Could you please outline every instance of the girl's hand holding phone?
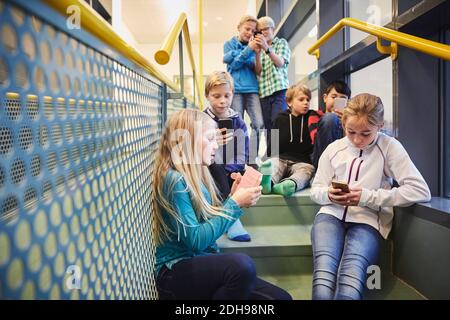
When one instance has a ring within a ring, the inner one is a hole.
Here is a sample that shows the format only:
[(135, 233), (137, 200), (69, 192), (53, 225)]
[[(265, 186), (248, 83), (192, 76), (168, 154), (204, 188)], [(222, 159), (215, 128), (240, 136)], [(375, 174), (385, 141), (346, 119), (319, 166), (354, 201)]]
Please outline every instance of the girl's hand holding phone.
[(341, 189), (333, 188), (333, 186), (330, 186), (328, 190), (328, 196), (331, 202), (344, 206), (358, 206), (360, 200), (362, 189), (360, 188), (354, 188), (350, 187), (350, 192), (348, 193), (343, 193), (342, 194)]

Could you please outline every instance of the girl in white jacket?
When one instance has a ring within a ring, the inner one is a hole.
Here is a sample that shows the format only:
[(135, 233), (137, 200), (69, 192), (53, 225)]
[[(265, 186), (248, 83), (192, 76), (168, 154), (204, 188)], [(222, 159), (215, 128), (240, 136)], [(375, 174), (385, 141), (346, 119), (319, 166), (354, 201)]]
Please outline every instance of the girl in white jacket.
[[(393, 206), (408, 206), (418, 202), (425, 202), (431, 199), (430, 191), (424, 179), (411, 160), (408, 154), (399, 141), (378, 131), (383, 127), (384, 108), (380, 98), (369, 94), (360, 94), (351, 99), (344, 110), (342, 121), (346, 136), (329, 145), (320, 158), (316, 174), (312, 185), (311, 199), (322, 206), (315, 219), (311, 234), (314, 260), (312, 299), (361, 299), (366, 282), (368, 267), (376, 263), (382, 238), (387, 238), (392, 225)], [(332, 187), (331, 182), (336, 180), (348, 183), (350, 192), (346, 193)], [(394, 178), (400, 187), (391, 188), (390, 182)]]

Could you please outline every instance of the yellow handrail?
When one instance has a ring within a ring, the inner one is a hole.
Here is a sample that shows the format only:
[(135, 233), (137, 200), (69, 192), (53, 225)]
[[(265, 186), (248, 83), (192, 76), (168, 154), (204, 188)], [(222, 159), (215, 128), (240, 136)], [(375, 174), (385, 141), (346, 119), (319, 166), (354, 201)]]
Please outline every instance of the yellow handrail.
[[(401, 45), (433, 56), (447, 60), (450, 60), (450, 46), (437, 42), (414, 36), (394, 30), (367, 23), (351, 18), (345, 18), (341, 20), (320, 38), (308, 51), (308, 53), (314, 55), (319, 59), (320, 57), (320, 47), (341, 29), (346, 26), (354, 28), (373, 35), (377, 37), (377, 50), (381, 53), (386, 54), (390, 54), (394, 61), (397, 57), (397, 45)], [(381, 42), (382, 38), (391, 42), (391, 46), (382, 46)]]
[(169, 62), (173, 47), (179, 36), (182, 30), (184, 37), (186, 48), (190, 62), (193, 72), (197, 76), (194, 77), (195, 85), (197, 89), (197, 94), (199, 98), (199, 104), (202, 108), (202, 103), (200, 87), (198, 80), (199, 75), (196, 71), (193, 53), (189, 30), (188, 28), (187, 17), (185, 13), (181, 13), (179, 17), (175, 23), (172, 27), (169, 33), (166, 37), (160, 49), (155, 53), (154, 58), (159, 64), (164, 65)]
[[(52, 8), (65, 15), (67, 15), (67, 9), (73, 5), (77, 6), (80, 10), (80, 23), (83, 28), (110, 46), (141, 67), (171, 88), (176, 91), (178, 90), (178, 86), (167, 77), (135, 49), (131, 46), (116, 33), (108, 23), (83, 0), (42, 0)], [(192, 103), (193, 99), (188, 96), (188, 100)]]

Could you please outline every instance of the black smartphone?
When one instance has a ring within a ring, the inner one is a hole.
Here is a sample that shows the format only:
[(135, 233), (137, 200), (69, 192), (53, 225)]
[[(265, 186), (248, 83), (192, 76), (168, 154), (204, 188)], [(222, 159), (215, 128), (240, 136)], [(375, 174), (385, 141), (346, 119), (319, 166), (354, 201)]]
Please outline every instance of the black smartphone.
[(255, 36), (259, 34), (263, 34), (262, 33), (261, 31), (255, 31), (254, 33), (254, 37)]
[(226, 128), (227, 130), (230, 129), (230, 130), (233, 129), (232, 124), (232, 120), (230, 119), (219, 119), (218, 124), (219, 129)]

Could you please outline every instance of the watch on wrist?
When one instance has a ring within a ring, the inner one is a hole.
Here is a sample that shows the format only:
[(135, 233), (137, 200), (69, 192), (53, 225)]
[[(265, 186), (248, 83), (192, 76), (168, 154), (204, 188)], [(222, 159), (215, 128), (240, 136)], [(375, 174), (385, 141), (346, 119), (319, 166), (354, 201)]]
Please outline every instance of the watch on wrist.
[(269, 46), (265, 52), (267, 52), (265, 53), (269, 55), (270, 54), (273, 52), (273, 49), (270, 47)]

